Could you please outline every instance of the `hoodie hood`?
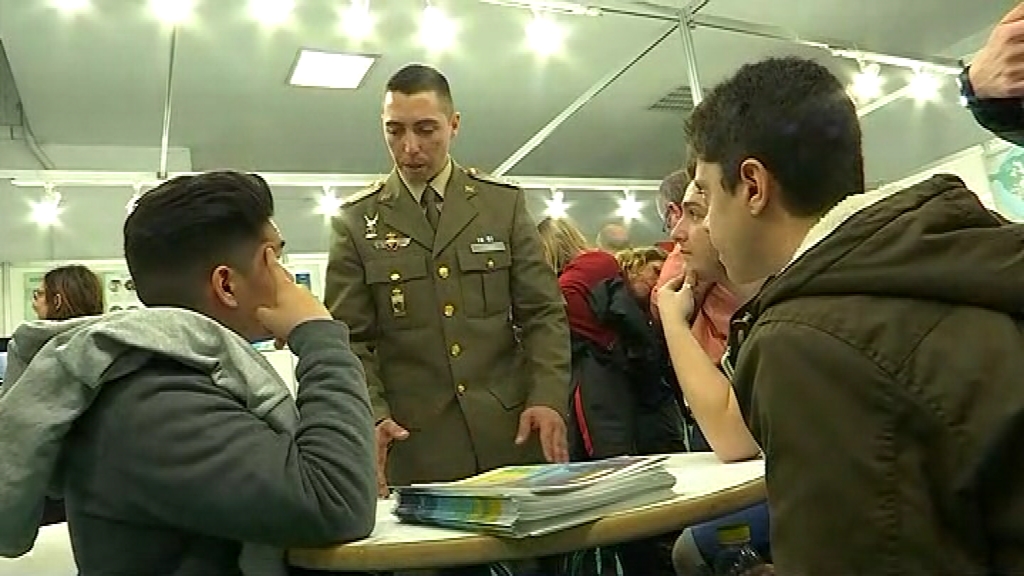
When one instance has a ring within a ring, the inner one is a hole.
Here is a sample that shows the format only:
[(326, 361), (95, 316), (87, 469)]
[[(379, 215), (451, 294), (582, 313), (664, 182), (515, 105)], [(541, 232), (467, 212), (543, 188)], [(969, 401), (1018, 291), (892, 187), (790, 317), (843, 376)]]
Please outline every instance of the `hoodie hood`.
[(230, 392), (247, 409), (279, 432), (294, 432), (298, 423), (298, 412), (287, 387), (265, 358), (240, 336), (202, 314), (175, 308), (149, 308), (61, 322), (40, 321), (24, 324), (15, 331), (8, 348), (8, 363), (0, 396), (0, 508), (0, 556), (16, 556), (32, 549), (48, 486), (51, 493), (59, 493), (63, 480), (57, 465), (64, 440), (75, 420), (87, 410), (104, 384), (127, 376), (143, 367), (153, 355), (166, 356), (209, 375), (215, 384)]
[(870, 193), (850, 197), (828, 213), (812, 231), (792, 262), (778, 275), (769, 281), (744, 311), (750, 317), (756, 318), (771, 306), (790, 299), (815, 296), (862, 295), (935, 301), (985, 308), (1016, 316), (1024, 314), (1024, 226), (1010, 223), (984, 207), (976, 195), (955, 175), (939, 175), (907, 189), (886, 195)]

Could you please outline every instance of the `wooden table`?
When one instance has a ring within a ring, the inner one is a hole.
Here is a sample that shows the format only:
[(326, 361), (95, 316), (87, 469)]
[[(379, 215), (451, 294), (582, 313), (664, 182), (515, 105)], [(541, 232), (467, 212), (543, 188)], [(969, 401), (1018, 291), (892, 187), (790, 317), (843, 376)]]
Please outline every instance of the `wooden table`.
[(626, 542), (683, 529), (690, 525), (764, 501), (765, 495), (763, 460), (723, 465), (710, 453), (672, 455), (667, 466), (676, 477), (675, 498), (659, 503), (612, 515), (592, 523), (540, 537), (511, 539), (401, 523), (393, 515), (394, 500), (381, 500), (378, 505), (376, 526), (370, 537), (361, 541), (323, 549), (292, 550), (289, 554), (290, 564), (308, 569), (371, 572), (488, 564), (560, 554)]

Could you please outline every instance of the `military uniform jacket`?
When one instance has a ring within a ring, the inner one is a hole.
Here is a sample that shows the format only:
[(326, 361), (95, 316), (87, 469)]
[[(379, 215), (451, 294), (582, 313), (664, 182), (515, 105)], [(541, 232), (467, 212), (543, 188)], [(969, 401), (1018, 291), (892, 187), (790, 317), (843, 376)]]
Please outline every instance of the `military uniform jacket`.
[[(334, 317), (350, 326), (352, 345), (365, 367), (370, 396), (377, 419), (391, 418), (410, 432), (409, 439), (394, 442), (388, 457), (388, 479), (393, 484), (457, 479), (499, 466), (543, 461), (535, 433), (523, 448), (513, 445), (520, 415), (526, 406), (548, 406), (565, 415), (570, 375), (570, 343), (564, 306), (553, 271), (545, 263), (535, 225), (526, 210), (523, 190), (454, 165), (436, 233), (396, 171), (385, 181), (348, 199), (333, 223), (333, 236), (326, 279), (325, 300)], [(517, 345), (512, 322), (522, 328), (522, 343)]]

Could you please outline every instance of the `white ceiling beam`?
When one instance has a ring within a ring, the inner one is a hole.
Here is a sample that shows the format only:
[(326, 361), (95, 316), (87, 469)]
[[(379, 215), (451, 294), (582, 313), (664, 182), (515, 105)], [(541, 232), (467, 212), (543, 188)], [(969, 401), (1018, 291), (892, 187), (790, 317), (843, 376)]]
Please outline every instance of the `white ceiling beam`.
[(499, 177), (503, 176), (524, 158), (541, 144), (562, 124), (652, 51), (668, 37), (669, 37), (678, 25), (674, 25), (665, 31), (656, 39), (635, 56), (622, 66), (603, 77), (571, 103), (536, 133), (525, 143), (495, 169), (492, 174)]
[(166, 178), (168, 170), (168, 165), (170, 130), (172, 117), (172, 99), (177, 45), (178, 25), (173, 25), (170, 31), (168, 64), (165, 97), (163, 108), (162, 128), (160, 149), (159, 170), (158, 174), (162, 178)]
[[(162, 181), (152, 172), (63, 171), (59, 170), (0, 170), (0, 180), (10, 180), (15, 186), (44, 188), (48, 184), (57, 188), (80, 187), (131, 188), (138, 186), (151, 189)], [(507, 177), (507, 181), (528, 190), (599, 191), (652, 191), (659, 189), (660, 181), (636, 179), (555, 177), (522, 175)], [(384, 179), (387, 175), (373, 174), (321, 174), (299, 173), (259, 173), (271, 186), (321, 188), (364, 188)], [(198, 172), (169, 173), (169, 178)]]

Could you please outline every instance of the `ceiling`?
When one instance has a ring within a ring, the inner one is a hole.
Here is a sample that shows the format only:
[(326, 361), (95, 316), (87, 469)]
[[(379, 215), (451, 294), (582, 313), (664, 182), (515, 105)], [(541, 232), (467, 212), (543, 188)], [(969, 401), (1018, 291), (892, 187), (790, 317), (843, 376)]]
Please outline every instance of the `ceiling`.
[[(492, 170), (589, 87), (636, 56), (672, 24), (656, 19), (612, 15), (560, 18), (571, 29), (565, 55), (541, 62), (524, 48), (522, 27), (529, 13), (472, 0), (439, 0), (435, 2), (461, 22), (456, 51), (432, 58), (417, 45), (415, 31), (423, 0), (375, 0), (370, 4), (379, 15), (376, 40), (354, 46), (339, 32), (335, 13), (342, 0), (299, 0), (292, 27), (267, 33), (246, 17), (245, 0), (202, 0), (195, 19), (178, 36), (169, 145), (191, 149), (195, 169), (231, 168), (268, 171), (372, 173), (388, 171), (390, 163), (382, 140), (379, 117), (382, 86), (391, 73), (412, 60), (435, 64), (448, 76), (464, 122), (454, 152), (463, 164)], [(91, 13), (63, 18), (43, 0), (0, 0), (0, 31), (21, 99), (40, 142), (77, 145), (158, 146), (161, 138), (170, 35), (148, 13), (145, 0), (94, 0)], [(680, 165), (683, 156), (682, 113), (647, 108), (688, 80), (680, 34), (674, 33), (584, 107), (510, 171), (514, 174), (586, 177), (660, 178)], [(711, 0), (701, 13), (784, 27), (806, 37), (839, 39), (860, 49), (891, 53), (938, 54), (995, 22), (1016, 0), (911, 0)], [(870, 180), (896, 179), (940, 157), (981, 141), (986, 136), (955, 103), (955, 90), (948, 88), (943, 102), (924, 108), (900, 101), (864, 118)], [(694, 32), (701, 83), (707, 88), (745, 63), (770, 55), (795, 54), (818, 58), (843, 74), (851, 73), (855, 64), (786, 42), (699, 28)], [(381, 54), (359, 89), (350, 92), (288, 87), (287, 76), (300, 47)], [(679, 6), (670, 0), (640, 2), (605, 0), (602, 6), (649, 13)]]

